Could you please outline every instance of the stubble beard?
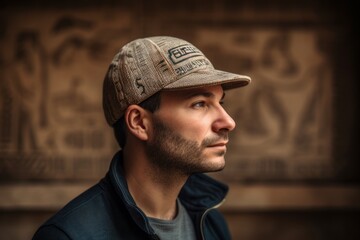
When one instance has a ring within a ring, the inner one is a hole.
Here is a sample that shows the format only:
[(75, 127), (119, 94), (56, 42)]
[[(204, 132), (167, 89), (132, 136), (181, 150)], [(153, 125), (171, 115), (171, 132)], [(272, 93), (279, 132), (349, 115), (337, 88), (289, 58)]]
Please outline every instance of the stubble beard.
[[(204, 139), (201, 144), (200, 144), (195, 141), (186, 139), (177, 133), (160, 120), (154, 118), (154, 138), (147, 143), (146, 150), (149, 160), (158, 170), (165, 173), (186, 176), (196, 173), (213, 172), (222, 170), (224, 168), (224, 164), (220, 166), (209, 163), (204, 158), (202, 154), (206, 147), (220, 140), (227, 139), (229, 135), (226, 133), (220, 133), (216, 136)], [(221, 150), (216, 153), (217, 156), (224, 157), (226, 150)]]

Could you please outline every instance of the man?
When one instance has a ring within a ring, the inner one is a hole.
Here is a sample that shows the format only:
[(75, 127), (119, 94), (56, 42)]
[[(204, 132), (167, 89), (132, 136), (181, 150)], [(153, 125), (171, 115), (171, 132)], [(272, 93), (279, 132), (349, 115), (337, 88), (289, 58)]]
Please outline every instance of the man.
[(33, 239), (188, 239), (231, 239), (225, 220), (215, 208), (221, 205), (228, 190), (227, 186), (202, 173), (218, 171), (224, 168), (226, 147), (229, 132), (234, 129), (235, 123), (222, 107), (225, 90), (247, 85), (250, 81), (249, 77), (216, 70), (202, 52), (191, 44), (178, 38), (161, 36), (135, 40), (125, 45), (112, 61), (104, 81), (103, 94), (103, 105), (106, 119), (110, 125), (114, 127), (115, 135), (122, 150), (114, 156), (108, 173), (104, 179), (68, 204), (38, 230)]

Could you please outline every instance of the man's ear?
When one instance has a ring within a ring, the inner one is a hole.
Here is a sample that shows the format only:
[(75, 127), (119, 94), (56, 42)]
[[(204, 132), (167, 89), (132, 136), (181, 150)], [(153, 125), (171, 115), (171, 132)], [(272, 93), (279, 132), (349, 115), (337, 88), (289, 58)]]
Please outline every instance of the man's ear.
[(137, 138), (145, 142), (148, 138), (149, 124), (149, 112), (141, 107), (137, 105), (130, 105), (127, 109), (124, 116), (125, 116), (125, 121), (127, 125), (128, 129), (129, 132)]

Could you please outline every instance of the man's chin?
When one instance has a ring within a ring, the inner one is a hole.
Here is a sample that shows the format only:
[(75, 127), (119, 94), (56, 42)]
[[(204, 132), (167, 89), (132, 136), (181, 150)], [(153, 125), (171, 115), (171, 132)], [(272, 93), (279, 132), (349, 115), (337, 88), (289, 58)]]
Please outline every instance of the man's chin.
[(210, 158), (207, 159), (206, 170), (205, 172), (217, 172), (223, 170), (225, 166), (225, 159), (223, 154), (222, 156), (218, 156)]

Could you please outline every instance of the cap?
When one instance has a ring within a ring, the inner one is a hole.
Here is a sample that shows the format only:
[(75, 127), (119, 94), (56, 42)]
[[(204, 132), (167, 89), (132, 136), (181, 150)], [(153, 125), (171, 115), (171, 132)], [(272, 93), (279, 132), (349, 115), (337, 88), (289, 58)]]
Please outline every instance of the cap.
[(127, 44), (116, 54), (111, 63), (105, 77), (103, 85), (103, 107), (105, 116), (109, 125), (113, 125), (116, 121), (120, 119), (129, 105), (140, 103), (161, 90), (173, 90), (193, 88), (204, 86), (217, 85), (222, 85), (224, 90), (245, 86), (251, 82), (250, 77), (218, 70), (215, 69), (212, 64), (200, 50), (190, 43), (184, 40), (178, 38), (167, 36), (156, 36), (134, 40)]

